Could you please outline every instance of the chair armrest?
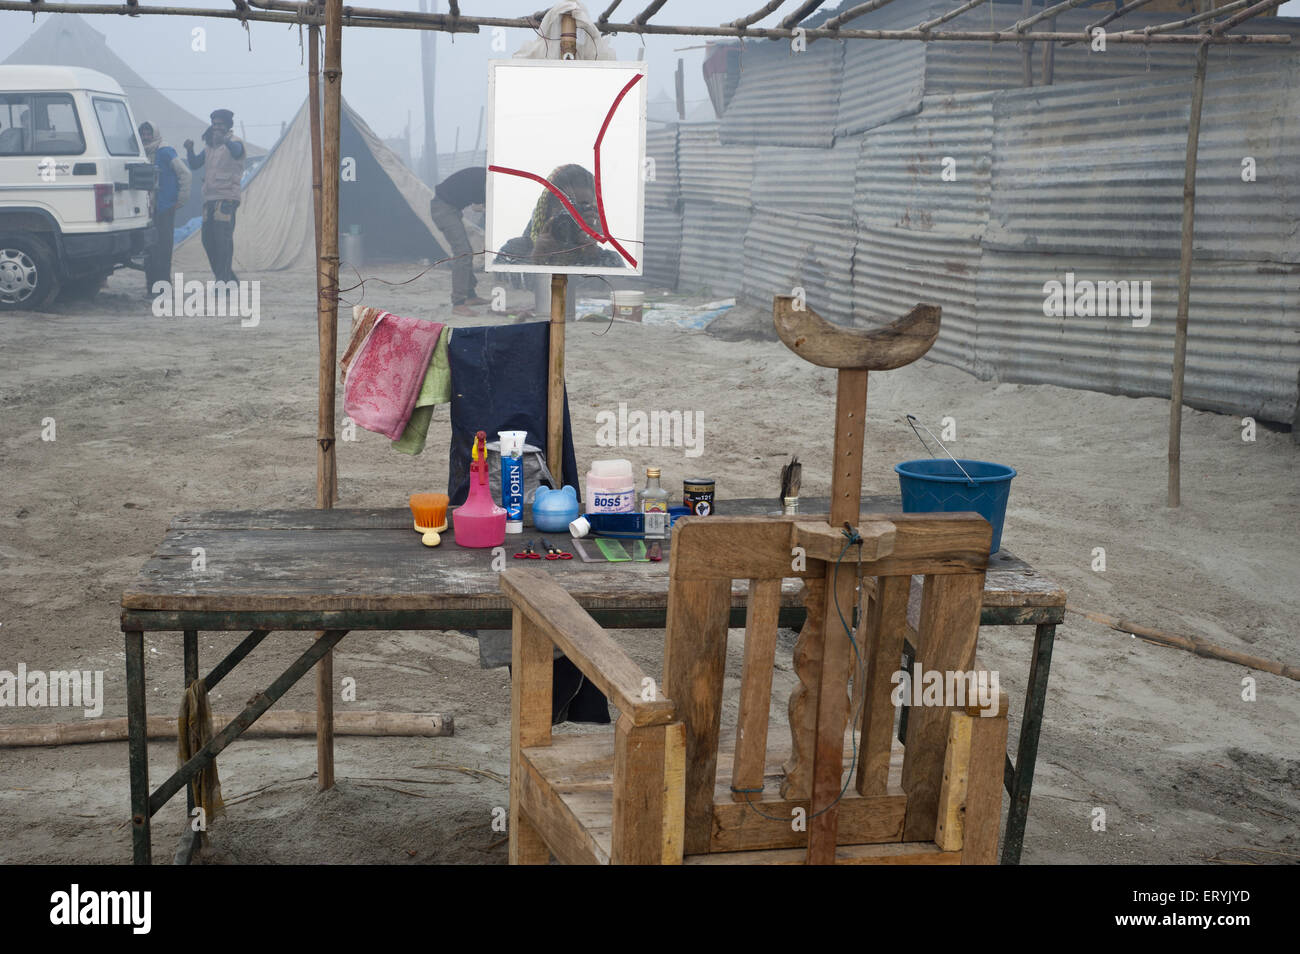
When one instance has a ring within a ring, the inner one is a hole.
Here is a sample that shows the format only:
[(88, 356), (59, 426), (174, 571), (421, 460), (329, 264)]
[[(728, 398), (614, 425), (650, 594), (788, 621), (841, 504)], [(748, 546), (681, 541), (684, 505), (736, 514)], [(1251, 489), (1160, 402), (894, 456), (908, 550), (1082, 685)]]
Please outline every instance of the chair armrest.
[[(501, 588), (517, 610), (526, 617), (555, 645), (637, 726), (661, 725), (671, 722), (674, 716), (673, 702), (659, 694), (658, 688), (573, 598), (543, 570), (529, 568), (512, 568), (499, 574)], [(644, 689), (654, 686), (653, 698), (643, 699)]]

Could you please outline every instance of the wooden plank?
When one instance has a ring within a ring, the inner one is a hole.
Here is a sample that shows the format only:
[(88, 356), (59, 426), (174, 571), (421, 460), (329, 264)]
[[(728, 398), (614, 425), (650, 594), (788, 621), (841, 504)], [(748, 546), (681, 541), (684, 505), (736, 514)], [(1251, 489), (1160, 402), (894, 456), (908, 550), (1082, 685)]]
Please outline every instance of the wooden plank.
[(807, 617), (795, 643), (792, 662), (797, 681), (788, 701), (788, 718), (791, 741), (791, 754), (784, 766), (781, 794), (786, 799), (806, 799), (811, 796), (813, 772), (812, 756), (815, 749), (819, 680), (824, 643), (824, 619), (826, 584), (824, 578), (809, 578), (804, 581), (804, 595)]
[(792, 544), (803, 548), (808, 559), (832, 562), (840, 561), (844, 563), (874, 562), (892, 554), (897, 531), (894, 523), (885, 519), (859, 520), (856, 524), (861, 543), (846, 547), (849, 541), (842, 527), (833, 527), (826, 523), (816, 523), (806, 520), (795, 520)]
[(687, 516), (678, 519), (673, 528), (669, 565), (670, 579), (710, 580), (778, 579), (800, 575), (794, 568), (791, 550), (793, 522), (789, 517), (720, 516), (698, 517)]
[(717, 768), (722, 696), (725, 668), (729, 584), (725, 581), (680, 579), (675, 574), (669, 594), (664, 659), (664, 691), (676, 702), (676, 718), (685, 724), (685, 852), (708, 850), (714, 787)]
[(666, 726), (637, 726), (624, 714), (619, 717), (616, 727), (612, 820), (611, 864), (657, 864), (662, 861), (666, 836), (664, 811), (666, 804)]
[[(530, 761), (526, 750), (521, 750), (518, 762), (520, 771), (516, 774), (512, 762), (511, 853), (513, 858), (517, 852), (524, 859), (517, 863), (541, 863), (541, 849), (533, 836), (540, 836), (545, 846), (563, 864), (609, 864), (609, 855), (597, 841), (593, 829), (575, 814), (573, 807), (537, 773)], [(521, 814), (530, 828), (515, 828), (516, 814)], [(515, 792), (518, 796), (519, 810), (515, 809)]]
[(500, 580), (502, 589), (528, 619), (583, 672), (585, 676), (608, 696), (615, 706), (638, 726), (665, 724), (673, 718), (673, 703), (655, 688), (653, 682), (564, 589), (543, 571), (534, 569), (512, 569), (502, 572)]
[(568, 283), (567, 274), (551, 275), (551, 307), (548, 344), (547, 463), (552, 474), (559, 476), (563, 474), (562, 458), (563, 444), (563, 415), (565, 388), (565, 329)]
[(538, 626), (517, 609), (513, 615), (512, 646), (510, 798), (509, 807), (509, 859), (511, 864), (546, 864), (550, 856), (542, 833), (528, 815), (525, 796), (525, 763), (522, 753), (523, 748), (549, 745), (551, 736), (553, 654), (550, 643)]
[(824, 610), (824, 644), (819, 678), (811, 808), (808, 820), (808, 864), (829, 864), (834, 863), (840, 794), (844, 787), (842, 767), (845, 729), (848, 718), (848, 684), (850, 668), (851, 642), (845, 623), (851, 626), (857, 586), (857, 574), (844, 568), (838, 574), (832, 565), (827, 565)]
[(948, 737), (944, 758), (944, 768), (938, 803), (934, 841), (943, 851), (960, 851), (963, 844), (963, 824), (966, 804), (970, 768), (973, 718), (964, 712), (951, 711)]
[[(834, 863), (838, 865), (955, 865), (961, 863), (961, 852), (943, 852), (933, 843), (920, 842), (883, 845), (861, 845), (840, 847), (836, 851)], [(684, 860), (685, 865), (798, 865), (806, 862), (803, 849), (775, 849), (777, 850), (716, 853), (688, 856)]]
[(686, 738), (685, 725), (679, 721), (665, 727), (665, 743), (663, 805), (662, 813), (663, 823), (660, 864), (681, 865), (684, 855), (685, 809), (685, 778)]
[(744, 663), (737, 723), (738, 737), (732, 771), (733, 799), (744, 802), (747, 797), (746, 792), (762, 790), (770, 716), (772, 679), (774, 670), (778, 615), (780, 607), (781, 585), (780, 580), (751, 580), (749, 604), (745, 629)]
[(832, 488), (829, 525), (839, 528), (844, 522), (857, 522), (860, 512), (863, 450), (868, 373), (864, 366), (841, 367), (837, 375), (837, 397), (833, 441)]
[[(974, 662), (978, 633), (983, 574), (974, 573), (954, 576), (932, 576), (925, 579), (916, 657), (925, 670), (943, 673), (971, 670)], [(941, 706), (922, 706), (909, 709), (902, 783), (909, 796), (908, 815), (904, 836), (906, 841), (927, 840), (933, 837), (937, 820), (949, 710)]]
[[(792, 824), (800, 815), (806, 821), (811, 817), (810, 802), (805, 799), (753, 799), (750, 803), (716, 802), (713, 808), (713, 830), (709, 851), (718, 852), (807, 846), (808, 840), (808, 824), (796, 827)], [(906, 814), (906, 795), (900, 794), (860, 797), (850, 791), (837, 805), (839, 840), (842, 845), (900, 841)]]
[(788, 348), (808, 361), (823, 367), (857, 370), (891, 370), (912, 363), (927, 352), (939, 335), (941, 311), (937, 305), (918, 304), (908, 314), (885, 325), (868, 330), (845, 328), (832, 324), (804, 304), (797, 308), (792, 296), (774, 296), (774, 324), (778, 335)]
[(1003, 766), (1006, 756), (1008, 721), (1005, 707), (1001, 707), (997, 717), (977, 717), (972, 720), (970, 767), (966, 798), (962, 858), (962, 864), (996, 864), (1003, 791)]
[(907, 629), (906, 608), (912, 577), (879, 577), (875, 596), (870, 604), (867, 627), (871, 642), (863, 691), (861, 730), (861, 748), (855, 789), (862, 795), (883, 794), (886, 790), (891, 757), (896, 709), (893, 703), (894, 677), (901, 663), (903, 643)]

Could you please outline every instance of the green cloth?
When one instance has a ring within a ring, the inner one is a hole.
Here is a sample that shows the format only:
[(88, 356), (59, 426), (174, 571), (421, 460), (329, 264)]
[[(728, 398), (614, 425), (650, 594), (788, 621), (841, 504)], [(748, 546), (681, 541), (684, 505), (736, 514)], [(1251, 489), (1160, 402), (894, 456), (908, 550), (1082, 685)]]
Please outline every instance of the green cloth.
[(417, 455), (424, 451), (434, 406), (450, 402), (452, 395), (448, 345), (451, 329), (445, 326), (440, 335), (423, 382), (414, 410), (400, 439), (392, 442), (393, 449), (409, 455)]

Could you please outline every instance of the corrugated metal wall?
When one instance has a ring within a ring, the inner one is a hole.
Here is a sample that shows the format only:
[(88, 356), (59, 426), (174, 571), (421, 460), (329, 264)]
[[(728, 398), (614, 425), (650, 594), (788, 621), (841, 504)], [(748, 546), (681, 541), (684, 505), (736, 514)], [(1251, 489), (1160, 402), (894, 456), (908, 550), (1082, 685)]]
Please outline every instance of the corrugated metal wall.
[[(804, 54), (792, 54), (787, 43), (747, 43), (740, 87), (722, 123), (678, 125), (675, 142), (681, 234), (678, 288), (737, 297), (766, 311), (773, 295), (802, 285), (812, 306), (833, 320), (866, 326), (894, 319), (922, 300), (943, 306), (943, 330), (932, 356), (988, 378), (1065, 385), (1127, 394), (1168, 396), (1192, 51), (1111, 43), (1104, 54), (1082, 45), (1056, 49), (1056, 86), (1022, 89), (1020, 51), (1004, 44), (815, 41)], [(1300, 55), (1274, 46), (1212, 50), (1200, 147), (1196, 244), (1186, 398), (1191, 405), (1291, 422), (1300, 402), (1300, 121)], [(1065, 280), (1066, 273), (1093, 280), (1151, 282), (1151, 323), (1139, 329), (1125, 316), (1062, 318), (1044, 316), (1044, 282)], [(899, 1), (853, 22), (863, 27), (902, 28), (936, 15), (949, 4)], [(677, 225), (668, 182), (648, 191), (647, 243), (668, 241)], [(970, 29), (1008, 26), (1021, 16), (1021, 4), (997, 3), (977, 9), (945, 26)], [(1100, 15), (1095, 11), (1072, 11), (1057, 21), (1061, 29), (1078, 29)], [(1252, 30), (1300, 35), (1293, 21), (1253, 20)], [(1169, 13), (1125, 17), (1127, 30), (1169, 20)], [(1242, 181), (1242, 158), (1253, 157), (1256, 181)], [(671, 149), (655, 143), (657, 165)]]

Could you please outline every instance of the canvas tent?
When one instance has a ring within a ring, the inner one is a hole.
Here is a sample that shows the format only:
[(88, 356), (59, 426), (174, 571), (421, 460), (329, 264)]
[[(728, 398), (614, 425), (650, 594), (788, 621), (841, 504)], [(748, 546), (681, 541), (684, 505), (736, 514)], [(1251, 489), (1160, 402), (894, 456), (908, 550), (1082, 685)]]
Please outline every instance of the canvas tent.
[[(432, 221), (429, 206), (433, 193), (344, 101), (341, 111), (341, 150), (344, 172), (340, 185), (339, 235), (359, 232), (363, 263), (346, 263), (347, 255), (340, 253), (346, 264), (433, 261), (446, 257), (442, 250), (450, 247)], [(235, 232), (235, 271), (271, 271), (311, 266), (315, 259), (309, 113), (305, 102), (288, 129), (244, 189)], [(176, 270), (201, 273), (208, 268), (199, 233), (191, 235), (177, 247), (173, 261)]]

